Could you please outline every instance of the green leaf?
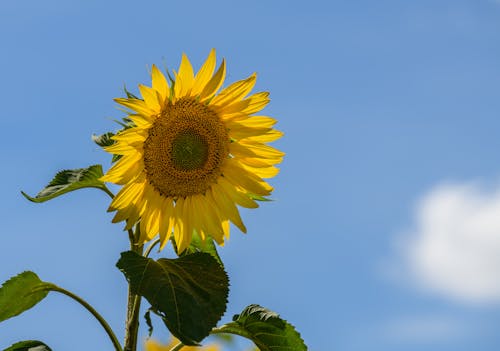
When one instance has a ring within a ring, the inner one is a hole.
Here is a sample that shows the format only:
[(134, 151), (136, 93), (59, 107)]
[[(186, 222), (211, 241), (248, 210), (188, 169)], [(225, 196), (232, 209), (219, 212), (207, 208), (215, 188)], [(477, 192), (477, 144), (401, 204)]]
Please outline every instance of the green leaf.
[[(190, 245), (181, 253), (181, 257), (186, 255), (191, 254), (198, 252), (205, 252), (211, 254), (217, 261), (222, 267), (223, 265), (222, 260), (218, 254), (214, 240), (209, 237), (203, 241), (197, 233), (196, 231), (193, 231), (192, 239)], [(175, 244), (175, 240), (171, 242)], [(176, 251), (177, 253), (177, 249), (175, 246)]]
[(102, 165), (92, 165), (91, 167), (71, 170), (65, 170), (58, 172), (48, 185), (43, 189), (34, 197), (29, 196), (25, 192), (21, 192), (27, 199), (33, 202), (40, 203), (44, 202), (69, 192), (84, 188), (95, 188), (100, 189), (111, 195), (111, 193), (103, 182), (98, 179), (103, 176)]
[(196, 345), (206, 337), (222, 316), (226, 308), (229, 285), (227, 274), (217, 261), (210, 254), (200, 252), (173, 259), (162, 258), (156, 261), (146, 258), (131, 251), (121, 253), (117, 266), (124, 274), (129, 282), (133, 293), (145, 297), (151, 305), (151, 311), (161, 316), (171, 333), (186, 345)]
[(235, 315), (232, 322), (214, 330), (214, 333), (229, 333), (242, 336), (252, 340), (261, 351), (306, 351), (307, 347), (297, 331), (287, 321), (280, 318), (278, 314), (258, 305), (252, 304), (245, 308), (239, 315)]
[(0, 289), (0, 322), (18, 315), (34, 306), (48, 295), (48, 290), (42, 288), (48, 285), (48, 284), (40, 280), (34, 272), (26, 271), (14, 277), (13, 277), (4, 283)]
[(45, 344), (43, 342), (31, 340), (27, 340), (29, 341), (23, 341), (16, 343), (12, 345), (8, 348), (2, 351), (52, 351), (50, 347), (49, 347)]
[(92, 140), (98, 145), (101, 147), (105, 147), (113, 145), (115, 142), (111, 137), (115, 135), (115, 134), (111, 132), (109, 132), (99, 135), (92, 134)]
[(235, 342), (235, 338), (233, 334), (228, 334), (230, 333), (225, 334), (221, 333), (222, 334), (214, 334), (212, 337), (223, 343), (229, 344), (233, 344)]

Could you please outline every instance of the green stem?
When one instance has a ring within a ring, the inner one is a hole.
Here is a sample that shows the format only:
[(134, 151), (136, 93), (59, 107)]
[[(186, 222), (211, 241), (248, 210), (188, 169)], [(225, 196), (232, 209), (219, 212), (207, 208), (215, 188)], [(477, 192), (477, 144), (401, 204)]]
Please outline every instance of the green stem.
[(125, 345), (124, 350), (127, 351), (136, 351), (137, 349), (138, 330), (139, 324), (139, 315), (141, 300), (141, 296), (133, 294), (129, 287), (128, 300), (128, 309), (126, 325)]
[[(127, 313), (125, 337), (124, 346), (124, 351), (137, 351), (137, 345), (139, 321), (139, 316), (141, 301), (141, 296), (133, 293), (129, 282), (128, 294)], [(130, 242), (130, 247), (131, 251), (135, 252), (142, 255), (143, 251), (143, 245), (138, 245), (137, 242), (140, 236), (139, 225), (137, 225), (136, 227), (135, 234), (132, 230), (128, 230)]]
[(133, 230), (129, 229), (128, 228), (128, 233), (129, 239), (131, 246), (132, 251), (133, 249), (133, 248), (135, 240), (135, 236)]
[(185, 345), (181, 342), (179, 343), (170, 350), (171, 351), (177, 351), (184, 347)]
[(159, 238), (157, 239), (152, 243), (150, 245), (146, 250), (143, 256), (146, 257), (148, 257), (153, 248), (160, 242), (160, 239)]
[(48, 290), (55, 291), (63, 294), (73, 299), (79, 303), (85, 308), (98, 320), (101, 325), (105, 330), (112, 342), (114, 346), (116, 351), (123, 351), (123, 350), (116, 336), (111, 328), (104, 318), (89, 304), (84, 300), (78, 296), (71, 292), (67, 290), (53, 284), (49, 284), (47, 287)]
[(115, 195), (104, 185), (105, 186), (99, 188), (101, 189), (111, 197), (111, 199), (113, 199)]

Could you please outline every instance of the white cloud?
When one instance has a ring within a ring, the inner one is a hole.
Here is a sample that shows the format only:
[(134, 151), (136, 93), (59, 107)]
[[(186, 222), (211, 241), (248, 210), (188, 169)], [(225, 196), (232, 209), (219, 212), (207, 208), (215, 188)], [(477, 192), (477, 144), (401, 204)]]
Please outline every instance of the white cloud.
[(475, 303), (500, 303), (500, 187), (487, 189), (476, 183), (467, 184), (443, 184), (436, 187), (426, 194), (416, 206), (414, 227), (403, 235), (403, 242), (399, 244), (403, 270), (406, 276), (425, 290), (460, 301)]

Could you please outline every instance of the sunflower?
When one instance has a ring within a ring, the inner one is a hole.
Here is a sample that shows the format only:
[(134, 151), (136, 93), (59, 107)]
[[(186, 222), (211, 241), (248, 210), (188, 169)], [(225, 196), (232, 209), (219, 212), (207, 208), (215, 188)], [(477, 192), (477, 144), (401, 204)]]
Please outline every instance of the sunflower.
[(159, 234), (162, 249), (173, 235), (179, 253), (188, 247), (195, 232), (203, 240), (210, 236), (221, 246), (229, 235), (230, 221), (243, 232), (247, 232), (237, 207), (254, 208), (259, 207), (255, 200), (270, 195), (273, 189), (264, 179), (274, 177), (280, 171), (274, 166), (281, 162), (285, 154), (266, 144), (282, 137), (282, 132), (272, 129), (277, 120), (267, 116), (254, 115), (269, 103), (269, 92), (260, 92), (248, 95), (256, 83), (256, 74), (228, 86), (220, 91), (227, 70), (224, 59), (216, 71), (216, 55), (213, 49), (196, 75), (188, 58), (184, 53), (179, 68), (168, 81), (163, 73), (153, 64), (151, 72), (153, 86), (138, 85), (142, 98), (132, 97), (114, 99), (129, 110), (128, 119), (133, 122), (133, 126), (118, 133), (112, 137), (114, 144), (104, 149), (110, 153), (121, 157), (100, 180), (123, 186), (111, 202), (109, 211), (116, 211), (113, 222), (126, 221), (126, 229), (131, 229), (136, 223), (140, 223), (139, 244), (149, 241)]

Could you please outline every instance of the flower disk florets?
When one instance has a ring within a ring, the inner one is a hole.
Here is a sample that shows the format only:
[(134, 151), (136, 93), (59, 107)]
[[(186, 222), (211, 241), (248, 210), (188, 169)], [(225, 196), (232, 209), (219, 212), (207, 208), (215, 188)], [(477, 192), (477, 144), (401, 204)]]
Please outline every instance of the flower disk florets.
[(168, 104), (148, 131), (148, 136), (144, 143), (144, 162), (146, 175), (149, 182), (162, 196), (175, 198), (204, 193), (221, 175), (221, 166), (229, 154), (229, 137), (224, 125), (216, 113), (206, 106), (190, 98), (179, 99), (175, 104)]

